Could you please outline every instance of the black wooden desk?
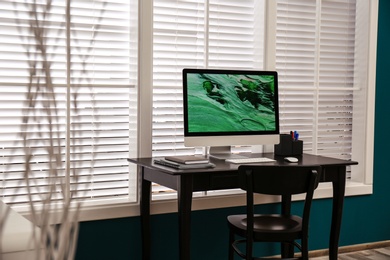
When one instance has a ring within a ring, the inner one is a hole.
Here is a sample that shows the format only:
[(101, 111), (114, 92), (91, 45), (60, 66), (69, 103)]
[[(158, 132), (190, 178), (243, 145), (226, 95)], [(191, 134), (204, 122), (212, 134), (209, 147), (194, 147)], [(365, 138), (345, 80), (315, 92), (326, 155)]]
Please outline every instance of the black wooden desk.
[[(211, 162), (215, 163), (217, 167), (210, 169), (176, 170), (171, 168), (153, 164), (153, 158), (131, 158), (127, 161), (137, 164), (140, 168), (141, 178), (141, 196), (140, 200), (143, 252), (143, 260), (150, 259), (151, 246), (150, 231), (150, 212), (151, 190), (151, 183), (154, 182), (172, 189), (176, 190), (178, 194), (179, 239), (180, 260), (185, 260), (190, 259), (191, 206), (192, 202), (192, 193), (196, 191), (202, 191), (238, 188), (237, 164), (231, 164), (221, 160), (211, 159)], [(319, 165), (323, 166), (323, 173), (320, 182), (332, 182), (333, 188), (333, 204), (331, 229), (329, 243), (329, 258), (333, 260), (337, 260), (338, 252), (338, 245), (342, 215), (346, 178), (346, 166), (358, 164), (356, 162), (330, 158), (327, 157), (306, 154), (298, 156), (300, 165)], [(267, 162), (267, 165), (283, 165), (290, 164), (283, 160), (283, 157), (276, 156), (272, 153), (265, 154), (253, 154), (252, 157), (267, 157), (276, 159), (276, 162)]]

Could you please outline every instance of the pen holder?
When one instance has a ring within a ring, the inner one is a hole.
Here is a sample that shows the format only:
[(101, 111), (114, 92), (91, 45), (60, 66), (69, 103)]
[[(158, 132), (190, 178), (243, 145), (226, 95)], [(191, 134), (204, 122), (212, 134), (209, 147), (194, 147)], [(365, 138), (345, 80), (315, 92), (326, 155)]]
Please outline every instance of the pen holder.
[(303, 151), (303, 141), (299, 140), (293, 140), (292, 136), (288, 134), (280, 134), (280, 142), (279, 144), (275, 144), (274, 149), (274, 154), (277, 155), (289, 156), (302, 155)]

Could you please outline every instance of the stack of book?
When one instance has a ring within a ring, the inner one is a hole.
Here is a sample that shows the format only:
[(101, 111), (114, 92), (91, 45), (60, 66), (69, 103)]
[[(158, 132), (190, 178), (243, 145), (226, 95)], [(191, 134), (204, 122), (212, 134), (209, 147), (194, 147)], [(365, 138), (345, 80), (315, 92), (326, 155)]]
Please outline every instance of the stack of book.
[(161, 159), (156, 159), (155, 158), (154, 163), (170, 167), (177, 169), (187, 169), (206, 168), (212, 168), (216, 166), (214, 164), (209, 162), (209, 159), (203, 156), (190, 155), (188, 156), (168, 156)]

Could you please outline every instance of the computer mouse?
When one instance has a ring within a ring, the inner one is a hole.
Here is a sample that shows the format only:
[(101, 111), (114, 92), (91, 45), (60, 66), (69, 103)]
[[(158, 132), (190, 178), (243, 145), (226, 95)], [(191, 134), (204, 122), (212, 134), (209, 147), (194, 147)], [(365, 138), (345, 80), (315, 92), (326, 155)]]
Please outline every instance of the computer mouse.
[(288, 162), (293, 163), (298, 162), (298, 159), (294, 157), (285, 157), (284, 160), (286, 160)]

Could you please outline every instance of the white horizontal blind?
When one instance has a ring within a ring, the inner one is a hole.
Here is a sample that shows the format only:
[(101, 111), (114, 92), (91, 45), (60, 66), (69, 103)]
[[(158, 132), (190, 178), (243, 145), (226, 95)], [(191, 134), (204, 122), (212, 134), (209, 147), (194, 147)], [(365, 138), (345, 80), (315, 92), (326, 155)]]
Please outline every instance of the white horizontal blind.
[[(23, 178), (24, 170), (26, 160), (31, 162), (30, 180), (32, 200), (39, 201), (45, 199), (53, 178), (60, 184), (65, 184), (68, 189), (64, 191), (59, 188), (52, 200), (59, 200), (68, 195), (77, 200), (88, 201), (123, 198), (131, 201), (135, 200), (136, 176), (134, 167), (130, 169), (126, 160), (129, 156), (136, 156), (137, 95), (136, 90), (136, 46), (137, 40), (131, 37), (131, 26), (134, 21), (130, 16), (131, 6), (129, 1), (71, 1), (71, 86), (67, 92), (66, 34), (65, 1), (52, 1), (51, 9), (47, 9), (46, 1), (30, 1), (1, 1), (0, 8), (2, 15), (0, 22), (0, 113), (0, 178), (2, 182), (0, 193), (1, 198), (4, 202), (22, 205), (28, 201), (27, 184)], [(55, 142), (58, 172), (55, 178), (49, 171), (53, 158), (48, 156), (50, 135)], [(36, 9), (44, 50), (30, 29), (30, 22), (34, 20), (29, 11)], [(37, 93), (35, 108), (29, 110), (30, 119), (22, 126), (22, 117), (29, 107), (28, 86), (31, 86), (30, 93)], [(34, 66), (37, 74), (33, 78), (29, 78)], [(70, 112), (70, 126), (66, 121), (67, 110)], [(70, 152), (69, 161), (65, 154), (68, 148)], [(58, 114), (53, 117), (48, 116), (49, 112)], [(50, 73), (45, 72), (45, 68), (50, 68)], [(23, 133), (27, 141), (23, 144)], [(27, 159), (29, 154), (33, 155), (32, 159)], [(70, 171), (66, 172), (68, 162)]]
[(263, 23), (257, 23), (263, 16), (263, 1), (248, 0), (230, 1), (210, 0), (174, 1), (154, 0), (153, 49), (153, 145), (152, 150), (153, 156), (178, 155), (199, 153), (203, 151), (184, 147), (184, 138), (182, 96), (182, 77), (181, 72), (183, 68), (205, 68), (262, 69)]
[(250, 0), (234, 1), (220, 1), (209, 1), (208, 16), (208, 35), (207, 52), (208, 54), (206, 66), (209, 68), (252, 69), (262, 69), (263, 65), (264, 23), (264, 5), (263, 1)]
[(194, 149), (184, 147), (184, 134), (183, 117), (182, 94), (181, 86), (182, 86), (181, 74), (182, 68), (189, 67), (201, 67), (205, 66), (206, 49), (205, 46), (205, 15), (206, 13), (204, 1), (171, 1), (157, 0), (153, 2), (153, 19), (153, 97), (152, 156), (161, 156), (172, 154), (172, 149), (177, 154), (189, 154), (194, 153)]
[(300, 0), (277, 0), (276, 68), (279, 73), (280, 117), (281, 132), (287, 133), (291, 130), (299, 131), (300, 137), (304, 142), (304, 151), (316, 154), (325, 155), (345, 159), (351, 159), (352, 114), (354, 83), (355, 14), (356, 0), (329, 1), (323, 0), (312, 1)]
[(127, 160), (130, 150), (130, 156), (136, 157), (136, 131), (135, 127), (137, 118), (136, 113), (137, 108), (136, 101), (136, 92), (133, 86), (117, 86), (113, 85), (108, 87), (93, 87), (89, 89), (85, 87), (78, 89), (78, 102), (79, 110), (72, 124), (72, 130), (74, 133), (71, 150), (73, 158), (71, 166), (77, 173), (77, 178), (71, 178), (71, 189), (73, 198), (83, 199), (89, 199), (126, 198), (134, 201), (136, 193), (136, 172), (133, 167), (129, 173), (129, 166)]

